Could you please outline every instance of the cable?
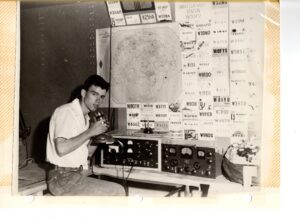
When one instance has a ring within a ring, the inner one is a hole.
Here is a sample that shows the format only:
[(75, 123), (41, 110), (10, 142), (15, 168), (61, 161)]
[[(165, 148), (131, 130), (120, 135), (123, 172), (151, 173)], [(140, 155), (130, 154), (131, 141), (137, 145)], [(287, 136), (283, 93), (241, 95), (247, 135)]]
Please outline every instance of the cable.
[(129, 194), (128, 188), (127, 184), (128, 178), (133, 168), (133, 165), (131, 165), (131, 167), (125, 180), (124, 171), (124, 161), (123, 164), (123, 186), (125, 190), (126, 194), (127, 197)]
[(128, 188), (127, 185), (124, 174), (124, 163), (122, 160), (122, 167), (123, 177), (122, 181), (124, 189), (125, 189), (125, 195), (128, 196), (129, 194)]
[[(112, 50), (112, 26), (110, 23), (110, 47), (109, 54), (110, 52), (109, 56), (110, 54), (109, 63), (110, 61), (109, 71), (109, 91), (108, 95), (109, 93), (108, 106), (108, 119), (110, 123), (111, 121), (111, 73), (112, 65), (111, 67), (112, 60), (111, 62), (112, 54), (111, 56)], [(110, 130), (112, 130), (111, 128), (110, 126)]]
[(185, 185), (181, 185), (183, 186), (177, 187), (166, 195), (165, 196), (165, 197), (169, 197), (175, 194), (176, 193), (181, 191), (185, 189)]
[(120, 157), (122, 161), (122, 183), (126, 193), (126, 196), (128, 196), (128, 192), (127, 181), (130, 174), (132, 170), (133, 166), (132, 164), (131, 167), (127, 176), (125, 180), (125, 169), (124, 154), (124, 145), (120, 140), (116, 139), (115, 138), (116, 143), (117, 141), (118, 143), (122, 149), (120, 149), (121, 153), (121, 156)]
[(125, 182), (127, 182), (129, 176), (134, 166), (132, 164), (131, 167), (126, 178)]

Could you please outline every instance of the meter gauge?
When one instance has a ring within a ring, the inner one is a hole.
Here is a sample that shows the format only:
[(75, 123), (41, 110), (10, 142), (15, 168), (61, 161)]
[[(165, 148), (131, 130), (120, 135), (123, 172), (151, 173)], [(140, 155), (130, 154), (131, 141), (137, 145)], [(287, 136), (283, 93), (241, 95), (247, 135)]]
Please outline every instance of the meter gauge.
[(176, 148), (174, 147), (169, 147), (168, 152), (169, 155), (172, 156), (176, 156)]
[(115, 145), (109, 145), (108, 149), (109, 147), (109, 153), (119, 153), (119, 146)]
[(188, 147), (182, 147), (180, 153), (181, 151), (181, 158), (188, 159), (192, 159), (193, 155), (193, 153), (192, 148)]
[(205, 152), (201, 150), (198, 150), (197, 153), (197, 157), (200, 159), (205, 159)]

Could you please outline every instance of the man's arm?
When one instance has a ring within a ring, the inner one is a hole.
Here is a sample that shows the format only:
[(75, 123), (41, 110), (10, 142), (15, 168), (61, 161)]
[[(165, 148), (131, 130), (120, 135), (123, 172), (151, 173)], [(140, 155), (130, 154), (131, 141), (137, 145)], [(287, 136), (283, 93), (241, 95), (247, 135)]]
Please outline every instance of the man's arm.
[(84, 144), (84, 142), (88, 140), (93, 136), (100, 134), (106, 131), (108, 127), (106, 127), (108, 126), (102, 122), (104, 121), (98, 121), (94, 123), (93, 123), (90, 128), (85, 131), (77, 136), (74, 137), (69, 139), (59, 137), (55, 139), (55, 145), (57, 153), (60, 157), (61, 157), (72, 152)]

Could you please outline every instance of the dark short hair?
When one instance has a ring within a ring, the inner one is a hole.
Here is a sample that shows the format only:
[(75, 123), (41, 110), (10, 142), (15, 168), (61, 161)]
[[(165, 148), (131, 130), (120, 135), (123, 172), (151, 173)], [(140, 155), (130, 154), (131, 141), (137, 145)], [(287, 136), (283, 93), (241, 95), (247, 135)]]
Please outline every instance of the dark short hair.
[(109, 90), (110, 84), (104, 80), (101, 76), (97, 75), (94, 74), (94, 75), (89, 76), (84, 83), (82, 88), (86, 90), (87, 91), (92, 85), (100, 87), (101, 89), (105, 89), (107, 91)]

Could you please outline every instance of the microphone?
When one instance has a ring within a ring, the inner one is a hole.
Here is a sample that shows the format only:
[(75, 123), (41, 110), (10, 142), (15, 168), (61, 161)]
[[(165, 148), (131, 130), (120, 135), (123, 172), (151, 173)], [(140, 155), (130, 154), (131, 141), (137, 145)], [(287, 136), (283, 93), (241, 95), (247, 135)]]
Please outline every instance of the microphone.
[(120, 140), (116, 139), (113, 139), (117, 142), (118, 142), (118, 143), (122, 149), (124, 146), (124, 145)]
[[(110, 135), (106, 133), (103, 133), (93, 137), (93, 142), (96, 144), (113, 144), (115, 142), (114, 138)], [(95, 114), (95, 120), (98, 121), (102, 121), (104, 122), (102, 123), (107, 125), (108, 123), (104, 116), (104, 113), (101, 111), (97, 111)]]
[(101, 111), (97, 111), (95, 115), (96, 122), (97, 121), (104, 120), (104, 113)]

